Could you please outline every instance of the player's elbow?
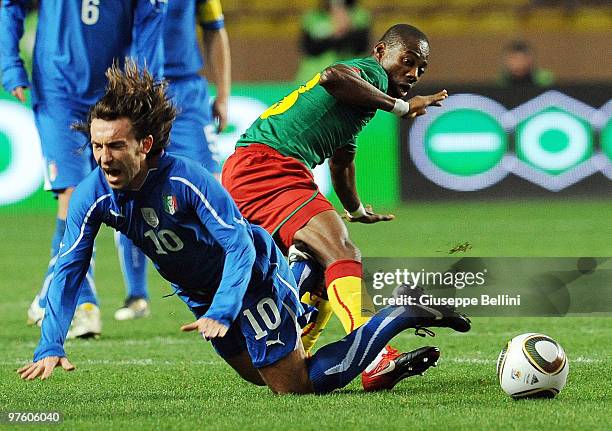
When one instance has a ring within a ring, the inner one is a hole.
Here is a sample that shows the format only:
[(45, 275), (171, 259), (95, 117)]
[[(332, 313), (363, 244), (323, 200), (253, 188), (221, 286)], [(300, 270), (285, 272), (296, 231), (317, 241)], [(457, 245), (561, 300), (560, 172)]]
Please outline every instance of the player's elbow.
[(319, 81), (319, 84), (323, 87), (327, 89), (334, 87), (336, 84), (342, 80), (342, 75), (336, 66), (331, 66), (322, 71)]
[(245, 265), (246, 268), (252, 266), (256, 259), (256, 249), (254, 244), (252, 240), (249, 235), (244, 235), (239, 243), (236, 248), (237, 255), (241, 265)]

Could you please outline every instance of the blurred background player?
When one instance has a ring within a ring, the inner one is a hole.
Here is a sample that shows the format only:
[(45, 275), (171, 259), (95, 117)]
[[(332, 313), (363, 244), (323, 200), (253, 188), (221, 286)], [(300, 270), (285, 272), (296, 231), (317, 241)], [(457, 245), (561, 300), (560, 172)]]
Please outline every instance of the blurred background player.
[[(85, 120), (90, 107), (104, 92), (106, 82), (105, 71), (115, 60), (120, 62), (131, 53), (158, 78), (163, 77), (163, 47), (162, 34), (165, 6), (163, 1), (139, 0), (125, 0), (110, 2), (89, 2), (78, 0), (40, 0), (31, 85), (19, 54), (19, 41), (23, 34), (26, 0), (3, 0), (0, 15), (0, 42), (3, 86), (22, 102), (26, 100), (25, 90), (32, 85), (32, 104), (36, 123), (40, 137), (45, 166), (45, 188), (53, 192), (58, 201), (56, 227), (51, 246), (51, 257), (41, 290), (28, 310), (28, 322), (39, 324), (44, 316), (47, 289), (52, 280), (54, 265), (65, 229), (68, 205), (74, 188), (94, 167), (91, 149), (84, 137), (69, 128), (73, 123)], [(101, 322), (95, 291), (92, 264), (83, 283), (77, 309), (69, 337), (90, 336), (101, 333)]]
[[(367, 58), (346, 61), (327, 68), (279, 102), (267, 109), (238, 140), (235, 151), (224, 164), (222, 182), (234, 199), (242, 213), (250, 222), (261, 225), (273, 235), (277, 243), (286, 252), (292, 245), (311, 254), (324, 269), (326, 291), (329, 303), (321, 292), (314, 296), (307, 294), (302, 299), (305, 303), (318, 306), (319, 314), (313, 328), (305, 328), (302, 340), (308, 353), (331, 315), (330, 306), (348, 333), (364, 324), (375, 312), (370, 299), (363, 295), (361, 253), (349, 238), (347, 228), (329, 201), (319, 192), (310, 170), (328, 159), (333, 187), (351, 221), (368, 224), (392, 220), (392, 215), (375, 214), (361, 203), (356, 189), (355, 170), (356, 136), (379, 109), (391, 112), (401, 117), (412, 117), (425, 114), (428, 106), (438, 106), (448, 96), (445, 90), (431, 96), (416, 96), (406, 102), (409, 91), (421, 78), (427, 67), (430, 48), (427, 36), (414, 27), (400, 23), (388, 29)], [(433, 347), (403, 354), (387, 346), (361, 376), (366, 390), (389, 389), (416, 368), (414, 364), (428, 354), (437, 359), (439, 352)], [(312, 264), (292, 267), (298, 283), (315, 269)]]
[(554, 76), (551, 71), (536, 66), (535, 54), (530, 44), (523, 40), (514, 40), (505, 46), (502, 59), (502, 69), (498, 81), (499, 85), (503, 87), (533, 86), (546, 87), (551, 86), (554, 82)]
[[(169, 1), (164, 28), (165, 76), (170, 83), (168, 92), (178, 110), (178, 114), (171, 130), (169, 152), (196, 161), (218, 178), (220, 169), (215, 146), (216, 134), (226, 127), (228, 115), (228, 100), (230, 92), (231, 74), (230, 49), (220, 0)], [(150, 315), (147, 283), (147, 259), (143, 252), (132, 244), (126, 236), (116, 233), (116, 241), (127, 294), (124, 305), (114, 313), (117, 320), (128, 320)], [(200, 26), (206, 55), (216, 88), (216, 96), (211, 108), (207, 81), (199, 73), (203, 66), (203, 61), (198, 44), (199, 32), (196, 24)]]
[(318, 8), (308, 11), (302, 18), (300, 45), (303, 56), (300, 61), (296, 82), (302, 83), (307, 81), (316, 73), (322, 70), (329, 65), (338, 61), (357, 57), (361, 55), (367, 55), (370, 45), (370, 39), (371, 17), (369, 12), (358, 4), (358, 0), (321, 0)]

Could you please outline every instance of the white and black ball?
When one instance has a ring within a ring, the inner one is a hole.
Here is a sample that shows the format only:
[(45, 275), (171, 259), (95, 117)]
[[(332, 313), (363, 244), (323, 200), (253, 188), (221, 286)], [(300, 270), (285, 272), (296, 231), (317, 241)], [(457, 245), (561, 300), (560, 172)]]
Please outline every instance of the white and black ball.
[(502, 350), (497, 360), (497, 374), (501, 387), (507, 394), (516, 399), (525, 398), (554, 398), (565, 386), (569, 369), (569, 363), (564, 351), (560, 344), (550, 337), (539, 333), (525, 333), (512, 338)]

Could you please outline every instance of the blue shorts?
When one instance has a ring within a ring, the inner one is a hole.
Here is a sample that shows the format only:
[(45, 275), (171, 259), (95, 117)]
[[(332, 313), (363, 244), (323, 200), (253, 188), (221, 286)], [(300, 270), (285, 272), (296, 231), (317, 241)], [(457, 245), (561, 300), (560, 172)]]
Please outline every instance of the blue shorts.
[(48, 99), (33, 106), (36, 125), (39, 132), (44, 163), (45, 190), (60, 191), (70, 187), (75, 187), (90, 173), (95, 166), (91, 147), (85, 135), (70, 128), (76, 122), (87, 120), (88, 111), (86, 108), (80, 109), (75, 109), (59, 99)]
[(206, 80), (199, 76), (194, 78), (182, 79), (171, 82), (168, 88), (168, 92), (179, 111), (171, 130), (170, 141), (167, 151), (172, 154), (185, 157), (198, 162), (212, 173), (220, 173), (220, 166), (216, 146), (216, 135), (208, 93), (208, 86)]
[[(275, 270), (265, 279), (256, 286), (250, 286), (244, 298), (242, 307), (236, 319), (224, 337), (212, 339), (212, 344), (218, 354), (224, 358), (231, 358), (247, 350), (254, 366), (258, 368), (273, 364), (296, 350), (299, 344), (302, 330), (298, 320), (305, 312), (298, 298), (294, 280), (286, 261), (281, 257)], [(190, 307), (196, 318), (203, 317), (208, 307)]]

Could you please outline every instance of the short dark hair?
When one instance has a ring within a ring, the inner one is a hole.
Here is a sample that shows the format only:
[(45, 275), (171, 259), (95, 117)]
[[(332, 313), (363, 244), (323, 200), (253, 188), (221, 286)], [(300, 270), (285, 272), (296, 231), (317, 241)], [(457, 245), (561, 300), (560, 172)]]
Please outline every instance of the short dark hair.
[(415, 27), (411, 25), (405, 24), (396, 24), (389, 28), (380, 39), (380, 42), (384, 42), (390, 45), (400, 44), (404, 45), (406, 40), (422, 40), (429, 42), (428, 38), (422, 31)]
[(520, 53), (531, 54), (533, 51), (531, 45), (527, 41), (521, 40), (513, 40), (508, 43), (505, 47), (505, 51), (509, 53)]
[(76, 124), (72, 127), (89, 135), (92, 120), (97, 119), (112, 121), (122, 118), (127, 118), (131, 121), (132, 132), (137, 140), (141, 140), (150, 134), (153, 138), (153, 146), (147, 157), (155, 156), (168, 146), (170, 131), (177, 112), (174, 106), (166, 94), (167, 83), (164, 79), (158, 83), (146, 69), (140, 71), (134, 60), (127, 58), (122, 71), (116, 61), (106, 72), (108, 82), (104, 94), (91, 108), (86, 122)]

